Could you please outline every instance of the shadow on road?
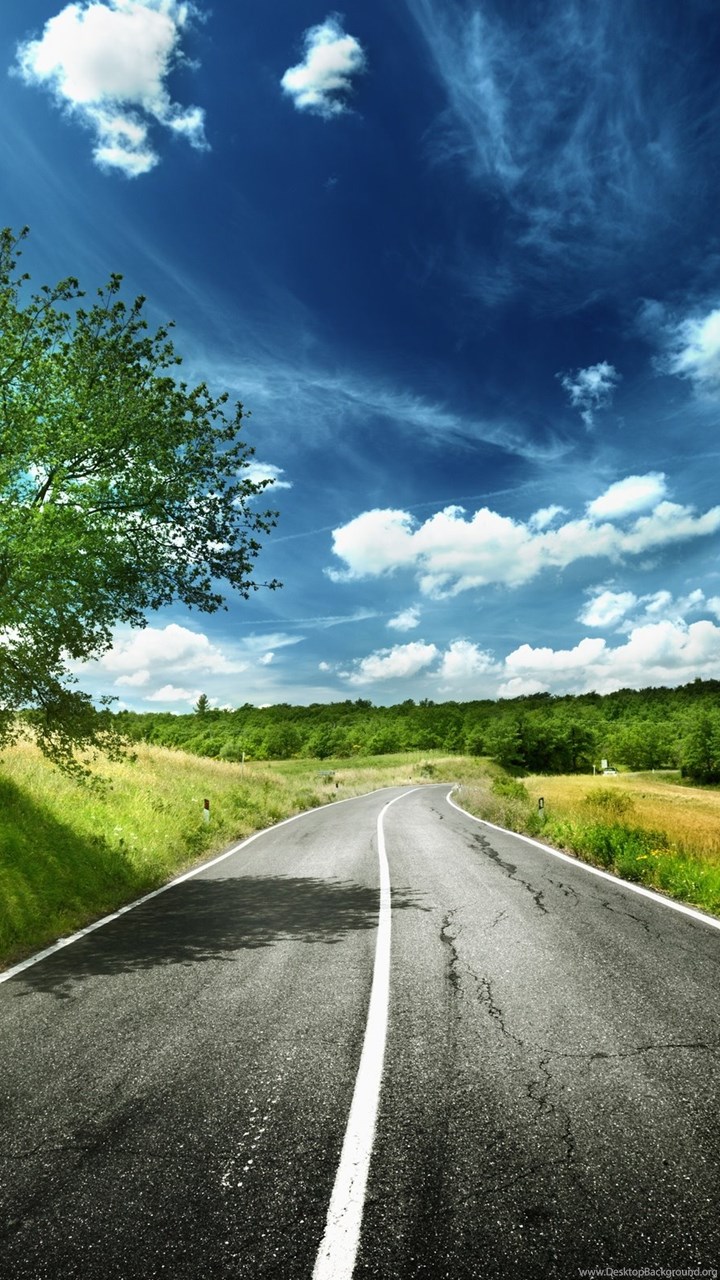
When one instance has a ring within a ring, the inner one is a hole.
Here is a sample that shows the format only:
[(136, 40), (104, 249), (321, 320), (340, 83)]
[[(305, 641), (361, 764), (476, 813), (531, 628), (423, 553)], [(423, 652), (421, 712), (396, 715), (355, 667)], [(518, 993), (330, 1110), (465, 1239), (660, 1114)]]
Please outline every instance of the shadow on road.
[[(167, 965), (185, 965), (212, 960), (231, 960), (237, 950), (263, 948), (281, 942), (336, 944), (351, 931), (374, 929), (378, 916), (378, 890), (351, 882), (316, 878), (247, 876), (222, 879), (194, 879), (186, 881), (22, 972), (12, 980), (13, 993), (19, 996), (38, 990), (69, 998), (74, 984), (92, 976), (134, 972)], [(393, 909), (429, 909), (403, 889), (393, 890)]]

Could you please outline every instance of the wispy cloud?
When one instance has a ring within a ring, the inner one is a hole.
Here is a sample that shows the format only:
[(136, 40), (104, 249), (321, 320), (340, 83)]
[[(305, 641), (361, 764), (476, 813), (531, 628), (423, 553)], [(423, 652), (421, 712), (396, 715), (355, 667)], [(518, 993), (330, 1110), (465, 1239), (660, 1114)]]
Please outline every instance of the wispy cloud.
[(720, 391), (720, 308), (716, 307), (708, 312), (682, 320), (672, 327), (668, 336), (670, 349), (667, 362), (668, 371), (687, 378), (700, 389), (716, 393)]
[(243, 471), (243, 477), (249, 480), (254, 484), (263, 483), (274, 489), (292, 489), (292, 482), (281, 478), (284, 474), (284, 469), (276, 465), (253, 459)]
[(604, 558), (614, 561), (714, 533), (720, 528), (720, 505), (698, 516), (690, 507), (664, 500), (664, 476), (653, 472), (645, 477), (632, 476), (613, 485), (587, 506), (585, 515), (539, 531), (531, 518), (525, 523), (483, 507), (468, 519), (463, 507), (447, 507), (420, 525), (408, 511), (389, 509), (367, 511), (333, 532), (333, 550), (345, 568), (327, 570), (332, 580), (343, 581), (375, 577), (403, 570), (414, 574), (422, 593), (433, 598), (450, 598), (462, 592), (495, 583), (515, 587), (528, 583), (549, 567), (564, 568), (580, 560)]
[(425, 443), (470, 449), (482, 442), (513, 456), (533, 461), (557, 461), (573, 446), (551, 430), (543, 433), (528, 430), (525, 424), (483, 413), (454, 408), (452, 404), (396, 383), (379, 372), (377, 376), (348, 370), (340, 374), (305, 361), (290, 359), (282, 361), (260, 354), (252, 362), (232, 364), (226, 360), (208, 362), (217, 380), (226, 386), (236, 386), (255, 412), (294, 425), (299, 418), (311, 425), (315, 442), (327, 436), (337, 442), (344, 429), (367, 424), (369, 416), (381, 418), (413, 439), (421, 435)]
[(613, 393), (620, 376), (612, 365), (605, 360), (594, 365), (579, 369), (573, 374), (557, 374), (564, 389), (568, 394), (571, 405), (580, 410), (580, 416), (588, 429), (593, 425), (596, 412), (610, 405)]
[(580, 269), (601, 260), (609, 269), (620, 245), (647, 237), (648, 229), (664, 219), (667, 201), (674, 201), (683, 152), (677, 141), (677, 114), (682, 112), (682, 99), (674, 100), (671, 64), (665, 78), (650, 75), (645, 27), (632, 6), (587, 5), (578, 0), (559, 0), (548, 6), (463, 5), (454, 0), (407, 0), (407, 4), (426, 42), (428, 56), (447, 94), (448, 110), (436, 130), (435, 146), (440, 159), (461, 159), (477, 182), (502, 194), (516, 220), (514, 243), (553, 259), (570, 253)]
[(199, 150), (206, 147), (203, 110), (196, 106), (184, 107), (172, 100), (166, 82), (173, 67), (182, 60), (181, 38), (197, 9), (185, 0), (80, 0), (68, 5), (46, 23), (42, 36), (19, 45), (15, 67), (27, 84), (48, 88), (56, 102), (95, 133), (94, 159), (102, 169), (120, 171), (130, 178), (145, 174), (157, 164), (159, 158), (150, 138), (150, 124), (158, 123)]
[(366, 55), (359, 41), (344, 31), (338, 18), (330, 15), (324, 22), (308, 29), (303, 36), (305, 53), (303, 61), (285, 71), (281, 81), (282, 89), (293, 101), (298, 110), (318, 115), (327, 120), (336, 117), (348, 111), (347, 102), (353, 87), (353, 79), (366, 69)]

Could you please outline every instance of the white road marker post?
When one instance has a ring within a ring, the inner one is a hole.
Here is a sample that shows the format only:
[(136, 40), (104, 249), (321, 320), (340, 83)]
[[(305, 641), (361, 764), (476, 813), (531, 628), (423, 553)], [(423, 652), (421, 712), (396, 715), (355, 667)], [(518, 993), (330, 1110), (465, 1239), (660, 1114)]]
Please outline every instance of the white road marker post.
[(203, 804), (204, 804), (203, 811), (203, 821), (208, 824), (210, 820), (210, 800), (207, 798), (205, 798)]

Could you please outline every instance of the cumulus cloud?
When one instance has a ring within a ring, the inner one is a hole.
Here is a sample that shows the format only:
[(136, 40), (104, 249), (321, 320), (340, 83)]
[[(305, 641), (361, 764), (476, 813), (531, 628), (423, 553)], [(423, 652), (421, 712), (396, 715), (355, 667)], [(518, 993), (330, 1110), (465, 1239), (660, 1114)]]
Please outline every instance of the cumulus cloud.
[(452, 642), (449, 647), (443, 654), (438, 673), (440, 678), (451, 683), (471, 681), (476, 676), (497, 672), (498, 665), (492, 655), (482, 649), (476, 644), (467, 640), (461, 639)]
[(523, 645), (508, 655), (504, 662), (508, 678), (498, 689), (499, 696), (512, 697), (542, 689), (557, 693), (580, 693), (593, 690), (604, 693), (623, 687), (673, 686), (689, 682), (696, 678), (716, 678), (720, 659), (720, 627), (708, 619), (693, 622), (664, 620), (633, 627), (625, 643), (611, 648), (603, 638), (583, 639), (571, 650), (556, 650)]
[(174, 66), (182, 60), (180, 47), (182, 35), (197, 10), (184, 0), (77, 0), (49, 19), (40, 38), (27, 41), (18, 47), (16, 69), (27, 84), (48, 88), (58, 104), (95, 133), (94, 159), (101, 168), (118, 170), (132, 178), (146, 173), (159, 162), (150, 138), (150, 124), (158, 123), (200, 150), (206, 147), (203, 110), (197, 106), (184, 107), (172, 100), (166, 82)]
[(161, 628), (149, 626), (140, 630), (117, 630), (112, 647), (98, 660), (99, 668), (115, 677), (117, 687), (139, 687), (148, 684), (153, 676), (182, 673), (213, 674), (237, 673), (247, 669), (247, 662), (230, 659), (203, 634), (173, 623)]
[(587, 506), (588, 515), (594, 518), (618, 519), (631, 514), (654, 507), (666, 496), (666, 481), (664, 473), (648, 473), (641, 476), (629, 476), (613, 484)]
[(307, 30), (304, 35), (305, 58), (302, 62), (286, 70), (281, 81), (282, 89), (293, 101), (296, 108), (329, 119), (347, 111), (346, 101), (352, 89), (353, 77), (363, 72), (366, 65), (365, 53), (359, 41), (344, 32), (338, 20), (331, 16), (322, 23)]
[(701, 589), (695, 589), (682, 596), (674, 597), (671, 592), (665, 589), (639, 596), (630, 591), (615, 591), (607, 587), (596, 587), (589, 592), (590, 598), (578, 615), (578, 620), (588, 626), (611, 629), (628, 633), (641, 624), (668, 621), (682, 625), (689, 615), (704, 612), (720, 616), (718, 608), (720, 601), (715, 598), (707, 598)]
[[(333, 551), (344, 564), (344, 568), (327, 570), (334, 581), (357, 580), (406, 570), (415, 573), (422, 594), (435, 598), (452, 597), (463, 591), (496, 583), (518, 588), (549, 568), (562, 569), (584, 558), (617, 560), (716, 532), (720, 527), (720, 505), (698, 516), (691, 508), (660, 499), (665, 490), (664, 477), (653, 472), (646, 476), (633, 476), (612, 486), (588, 505), (585, 516), (568, 520), (554, 528), (538, 528), (531, 517), (527, 524), (484, 507), (468, 519), (463, 508), (451, 505), (419, 524), (408, 511), (380, 508), (363, 513), (333, 532)], [(649, 506), (654, 507), (647, 515), (636, 514)], [(635, 516), (629, 523), (622, 523), (622, 517)]]
[(417, 606), (413, 606), (406, 609), (389, 619), (387, 626), (392, 629), (400, 631), (408, 631), (417, 627), (420, 622), (420, 611)]
[[(613, 591), (608, 588), (598, 588), (580, 618), (589, 625), (606, 625), (618, 629), (622, 636), (614, 642), (602, 636), (585, 636), (569, 647), (555, 648), (523, 643), (503, 657), (490, 652), (468, 637), (458, 638), (442, 648), (427, 642), (409, 643), (369, 654), (337, 674), (351, 685), (369, 686), (386, 680), (420, 678), (420, 689), (434, 688), (446, 696), (466, 698), (513, 698), (540, 692), (576, 694), (595, 690), (603, 694), (622, 687), (673, 686), (701, 678), (716, 678), (720, 656), (720, 597), (707, 598), (698, 588), (679, 598), (664, 590), (638, 597), (631, 592)], [(690, 622), (691, 613), (711, 614)]]
[(573, 374), (558, 375), (563, 387), (568, 394), (572, 406), (579, 409), (582, 420), (588, 428), (593, 425), (595, 413), (599, 410), (608, 407), (611, 402), (613, 392), (620, 376), (610, 363), (604, 361), (578, 370)]
[(439, 656), (439, 651), (435, 645), (421, 642), (410, 643), (376, 651), (359, 661), (355, 669), (347, 675), (347, 682), (352, 685), (364, 685), (384, 680), (410, 677), (429, 666)]
[(669, 362), (669, 371), (686, 377), (702, 388), (720, 390), (720, 308), (715, 308), (705, 315), (684, 320), (676, 326), (673, 336), (673, 347)]
[(578, 620), (588, 626), (603, 628), (616, 626), (637, 603), (637, 597), (631, 591), (619, 592), (614, 592), (608, 589), (601, 589), (595, 591), (587, 604), (583, 607), (578, 616)]

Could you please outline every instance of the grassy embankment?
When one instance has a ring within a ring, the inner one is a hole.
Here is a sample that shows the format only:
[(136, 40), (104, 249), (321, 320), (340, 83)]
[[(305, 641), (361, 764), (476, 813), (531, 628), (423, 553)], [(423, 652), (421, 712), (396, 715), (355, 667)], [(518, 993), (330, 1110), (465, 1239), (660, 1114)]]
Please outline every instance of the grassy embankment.
[[(528, 833), (632, 881), (637, 882), (720, 916), (720, 789), (683, 785), (677, 773), (624, 774), (615, 777), (565, 776), (529, 776), (520, 781), (495, 771), (463, 788), (457, 800), (472, 813), (515, 831)], [(538, 797), (544, 797), (544, 810), (538, 810)]]
[[(49, 765), (34, 747), (27, 742), (5, 752), (0, 762), (0, 969), (170, 880), (173, 876), (238, 840), (293, 814), (335, 800), (385, 786), (422, 779), (423, 759), (417, 753), (343, 762), (292, 761), (285, 763), (239, 765), (200, 758), (162, 748), (139, 745), (135, 763), (102, 764), (99, 769), (110, 785), (99, 792), (76, 784)], [(203, 799), (210, 799), (211, 822), (203, 823)], [(337, 768), (336, 778), (325, 778), (321, 772)]]

